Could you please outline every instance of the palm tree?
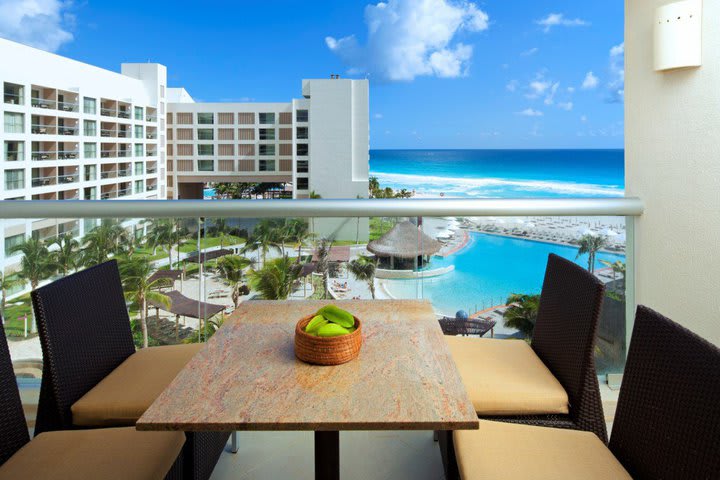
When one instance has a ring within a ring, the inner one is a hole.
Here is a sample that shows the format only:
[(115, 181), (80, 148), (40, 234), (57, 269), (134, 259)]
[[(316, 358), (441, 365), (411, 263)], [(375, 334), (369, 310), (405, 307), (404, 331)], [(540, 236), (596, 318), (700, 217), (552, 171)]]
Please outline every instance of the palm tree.
[(291, 260), (287, 257), (281, 257), (272, 260), (264, 264), (262, 268), (258, 270), (251, 270), (248, 275), (251, 287), (261, 293), (264, 299), (269, 300), (283, 300), (287, 299), (291, 292), (295, 281), (299, 278), (301, 269), (299, 265)]
[(251, 260), (245, 257), (234, 255), (228, 255), (221, 258), (217, 261), (217, 268), (225, 279), (232, 287), (232, 292), (231, 296), (236, 309), (238, 306), (239, 298), (247, 288), (244, 282), (244, 275), (243, 270), (252, 264)]
[(148, 244), (152, 247), (154, 256), (158, 247), (159, 247), (166, 251), (168, 254), (170, 268), (172, 268), (172, 248), (175, 242), (174, 232), (175, 230), (175, 222), (171, 219), (156, 219), (151, 225), (147, 240)]
[(4, 319), (4, 313), (7, 301), (7, 291), (11, 289), (20, 283), (20, 280), (15, 275), (11, 275), (5, 274), (0, 271), (0, 290), (1, 294), (0, 301), (0, 314), (2, 314)]
[(153, 270), (150, 263), (146, 258), (135, 257), (131, 259), (124, 259), (119, 266), (124, 290), (126, 298), (137, 306), (140, 310), (140, 317), (143, 339), (143, 348), (148, 347), (147, 306), (148, 300), (161, 304), (166, 308), (170, 308), (171, 301), (167, 296), (157, 291), (158, 288), (166, 285), (165, 279), (158, 279), (150, 281)]
[(59, 273), (66, 277), (72, 271), (76, 270), (80, 265), (80, 261), (79, 242), (69, 233), (65, 233), (54, 240), (50, 245), (57, 245), (57, 249), (51, 252), (51, 260)]
[[(309, 199), (321, 199), (322, 197), (321, 195), (314, 190), (311, 190), (309, 194)], [(315, 218), (311, 216), (311, 229), (313, 234), (317, 233), (316, 232), (314, 222)]]
[(100, 225), (94, 228), (84, 236), (81, 243), (83, 246), (81, 263), (86, 266), (91, 266), (105, 262), (109, 255), (118, 253), (125, 242), (127, 238), (127, 232), (117, 221), (109, 219), (103, 219)]
[(368, 188), (369, 186), (369, 194), (370, 198), (371, 198), (375, 197), (375, 193), (380, 190), (380, 186), (378, 178), (375, 176), (371, 176), (369, 179)]
[(537, 317), (540, 299), (540, 295), (536, 294), (531, 295), (525, 294), (513, 294), (508, 297), (506, 302), (509, 306), (503, 314), (505, 326), (520, 331), (527, 339), (531, 339), (532, 337)]
[(300, 264), (302, 252), (302, 245), (312, 237), (312, 233), (310, 231), (308, 223), (305, 219), (297, 218), (287, 220), (286, 227), (290, 233), (290, 239), (292, 242), (297, 244), (298, 254), (296, 261)]
[[(41, 281), (51, 276), (55, 271), (55, 267), (51, 261), (49, 252), (44, 242), (35, 238), (31, 237), (26, 239), (23, 243), (16, 245), (10, 249), (10, 253), (22, 253), (21, 267), (17, 274), (17, 278), (25, 282), (29, 282), (32, 290), (36, 289)], [(31, 332), (35, 332), (35, 322), (31, 321)]]
[(265, 264), (267, 253), (272, 249), (280, 250), (278, 239), (278, 234), (277, 230), (279, 226), (276, 219), (263, 219), (255, 225), (240, 253), (246, 253), (251, 250), (258, 249), (262, 254), (262, 263)]
[(214, 224), (212, 228), (213, 233), (220, 238), (220, 248), (222, 249), (224, 245), (224, 241), (226, 237), (230, 230), (229, 226), (225, 218), (217, 218), (214, 220)]
[(618, 260), (614, 262), (610, 262), (605, 260), (600, 260), (600, 264), (601, 263), (606, 266), (611, 268), (613, 273), (613, 289), (614, 291), (617, 287), (615, 283), (617, 279), (617, 274), (622, 274), (624, 279), (626, 272), (626, 265), (623, 261)]
[(365, 281), (369, 288), (372, 298), (375, 299), (375, 287), (374, 283), (377, 264), (377, 259), (362, 255), (357, 259), (352, 260), (348, 265), (349, 270), (358, 281)]
[(322, 238), (319, 242), (316, 249), (317, 262), (316, 263), (316, 272), (322, 275), (323, 298), (327, 298), (327, 286), (329, 278), (329, 270), (330, 268), (328, 260), (332, 243), (330, 239), (326, 238)]
[(595, 261), (597, 252), (608, 246), (608, 237), (603, 235), (585, 234), (579, 240), (579, 247), (576, 259), (585, 254), (588, 254), (588, 271), (594, 274), (595, 268)]

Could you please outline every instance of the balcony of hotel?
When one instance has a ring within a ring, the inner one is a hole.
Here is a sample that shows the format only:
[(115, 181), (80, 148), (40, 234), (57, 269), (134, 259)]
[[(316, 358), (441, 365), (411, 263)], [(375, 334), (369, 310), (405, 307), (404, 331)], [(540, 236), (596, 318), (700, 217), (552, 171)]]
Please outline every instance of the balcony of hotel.
[(57, 108), (58, 93), (56, 89), (44, 87), (36, 85), (31, 85), (31, 106), (36, 108), (56, 110)]
[(131, 117), (132, 107), (130, 103), (124, 102), (118, 102), (118, 110), (117, 114), (118, 118), (126, 119), (130, 119)]
[(103, 180), (109, 179), (113, 179), (118, 177), (118, 171), (117, 164), (105, 164), (101, 166), (100, 179)]
[(122, 197), (132, 195), (132, 187), (130, 182), (124, 182), (119, 184), (118, 185), (117, 196)]
[(100, 104), (100, 115), (108, 117), (118, 117), (118, 101), (114, 100), (102, 98)]
[[(102, 121), (101, 126), (100, 133), (101, 137), (118, 137), (118, 124), (114, 122), (110, 122)], [(127, 129), (124, 130), (127, 131)]]
[(109, 185), (105, 185), (101, 186), (101, 191), (100, 196), (101, 200), (106, 200), (113, 199), (118, 197), (118, 189), (116, 184), (111, 184)]
[(146, 191), (156, 191), (157, 189), (157, 179), (151, 178), (152, 179), (147, 179), (146, 184)]
[(79, 189), (73, 189), (69, 190), (65, 190), (58, 192), (58, 200), (77, 200), (80, 198), (79, 193)]
[(59, 167), (57, 180), (59, 184), (63, 184), (74, 183), (79, 182), (80, 178), (80, 174), (79, 167), (75, 166), (68, 167), (62, 166), (64, 167)]
[(132, 171), (131, 164), (129, 163), (120, 163), (118, 167), (118, 177), (125, 177), (130, 176), (132, 175)]
[(146, 135), (146, 139), (154, 140), (157, 139), (157, 127), (152, 126), (148, 126), (147, 128)]
[(32, 168), (32, 178), (31, 183), (32, 187), (44, 187), (56, 185), (57, 181), (57, 167), (43, 167), (39, 168)]
[(153, 144), (148, 144), (146, 148), (146, 156), (149, 157), (153, 157), (157, 156), (157, 146)]
[(58, 123), (58, 135), (79, 135), (79, 120), (77, 119), (58, 117), (57, 121)]
[(79, 96), (77, 93), (68, 91), (58, 90), (57, 95), (57, 99), (58, 101), (57, 106), (58, 110), (66, 112), (79, 112)]
[(57, 155), (58, 159), (65, 160), (74, 160), (79, 158), (79, 144), (75, 143), (65, 142), (58, 142), (57, 147)]
[(57, 118), (53, 116), (43, 115), (31, 115), (31, 133), (37, 135), (53, 135), (57, 134)]
[(31, 145), (31, 159), (34, 161), (48, 161), (57, 159), (57, 142), (41, 142), (33, 141)]
[[(117, 135), (117, 137), (122, 138), (132, 138), (132, 129), (130, 125), (122, 124), (118, 124)], [(111, 136), (113, 135), (108, 135)]]
[(157, 173), (157, 162), (155, 161), (148, 161), (146, 165), (146, 173), (151, 175)]
[(118, 157), (118, 148), (117, 144), (111, 143), (101, 143), (101, 159), (109, 159)]
[(157, 109), (153, 107), (147, 107), (146, 110), (145, 120), (148, 122), (157, 122)]

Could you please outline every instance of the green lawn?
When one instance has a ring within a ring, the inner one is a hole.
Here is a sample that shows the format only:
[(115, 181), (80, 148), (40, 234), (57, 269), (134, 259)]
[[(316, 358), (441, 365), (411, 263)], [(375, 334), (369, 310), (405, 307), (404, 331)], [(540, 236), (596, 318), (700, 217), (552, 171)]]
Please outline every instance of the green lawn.
[(168, 258), (168, 254), (161, 248), (157, 248), (154, 256), (153, 253), (153, 249), (146, 247), (142, 247), (135, 250), (135, 255), (147, 258), (147, 260), (152, 261)]
[[(207, 237), (207, 236), (201, 239), (201, 249), (203, 249), (220, 246), (220, 237)], [(226, 235), (222, 242), (224, 246), (241, 244), (245, 242), (245, 238), (230, 235)], [(180, 246), (180, 251), (184, 253), (189, 253), (197, 250), (197, 241), (191, 241)]]
[(386, 233), (394, 226), (394, 222), (390, 220), (379, 217), (371, 217), (369, 223), (369, 237), (370, 241), (375, 240), (381, 237)]
[[(28, 323), (32, 318), (32, 309), (30, 296), (29, 293), (15, 299), (8, 301), (3, 315), (5, 322), (5, 330), (7, 336), (22, 337), (24, 333), (24, 322), (21, 317), (26, 314), (28, 318)], [(23, 302), (19, 305), (11, 305), (18, 302)], [(28, 325), (28, 331), (30, 328)]]

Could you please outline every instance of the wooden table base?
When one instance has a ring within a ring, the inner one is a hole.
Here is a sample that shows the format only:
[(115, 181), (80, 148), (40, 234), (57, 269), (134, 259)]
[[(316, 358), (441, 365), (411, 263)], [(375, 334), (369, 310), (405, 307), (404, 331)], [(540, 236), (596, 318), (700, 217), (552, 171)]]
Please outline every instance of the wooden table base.
[(315, 463), (315, 480), (339, 480), (340, 476), (339, 455), (339, 431), (317, 431), (314, 433)]

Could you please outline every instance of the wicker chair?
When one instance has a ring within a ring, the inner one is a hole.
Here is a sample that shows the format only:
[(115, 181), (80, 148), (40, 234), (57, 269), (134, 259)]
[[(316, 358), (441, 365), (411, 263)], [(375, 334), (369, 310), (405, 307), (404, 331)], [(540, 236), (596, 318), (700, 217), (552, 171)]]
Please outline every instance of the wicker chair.
[(185, 438), (177, 432), (137, 432), (133, 427), (78, 431), (63, 431), (44, 433), (31, 441), (26, 422), (3, 328), (0, 324), (0, 426), (0, 479), (30, 478), (35, 479), (105, 478), (182, 479), (182, 448)]
[(475, 336), (482, 337), (494, 328), (497, 321), (478, 318), (467, 319), (461, 318), (444, 317), (438, 320), (444, 335), (453, 336), (461, 335), (466, 336), (470, 335)]
[[(564, 395), (562, 403), (555, 401), (556, 410), (542, 410), (542, 404), (530, 414), (510, 411), (512, 407), (504, 409), (501, 414), (478, 410), (479, 417), (491, 420), (559, 428), (585, 430), (595, 433), (603, 442), (607, 442), (607, 434), (594, 359), (596, 336), (604, 294), (604, 286), (602, 282), (577, 264), (551, 253), (548, 260), (534, 333), (530, 347), (519, 341), (445, 337), (469, 392), (474, 390), (479, 398), (494, 394), (500, 404), (506, 402), (510, 406), (527, 392), (504, 392), (502, 384), (524, 368), (512, 370), (498, 380), (497, 391), (489, 392), (480, 384), (473, 385), (474, 377), (479, 370), (478, 357), (485, 363), (485, 371), (496, 368), (501, 360), (492, 352), (505, 352), (511, 349), (526, 353), (522, 364), (530, 369), (531, 364), (557, 386), (552, 393)], [(451, 432), (438, 432), (442, 456), (448, 478), (457, 476)], [(530, 392), (524, 396), (541, 398), (546, 392)]]
[[(190, 345), (162, 347), (154, 347), (135, 352), (128, 313), (122, 289), (117, 263), (113, 260), (68, 276), (31, 292), (44, 358), (43, 373), (35, 434), (49, 431), (104, 426), (133, 426), (140, 414), (116, 423), (109, 422), (77, 425), (73, 418), (71, 407), (128, 360), (138, 354), (159, 353), (166, 349), (198, 348)], [(218, 432), (186, 432), (187, 441), (184, 448), (184, 475), (186, 479), (205, 480), (209, 478), (226, 444), (230, 433)], [(185, 363), (171, 371), (164, 385), (154, 385), (162, 390)]]
[(484, 478), (499, 478), (498, 474), (522, 478), (549, 478), (714, 479), (720, 478), (720, 349), (688, 330), (646, 307), (639, 306), (637, 313), (611, 436), (608, 448), (590, 433), (487, 422), (481, 422), (480, 430), (455, 432), (457, 454), (463, 479)]

